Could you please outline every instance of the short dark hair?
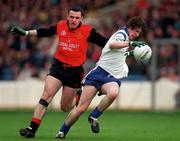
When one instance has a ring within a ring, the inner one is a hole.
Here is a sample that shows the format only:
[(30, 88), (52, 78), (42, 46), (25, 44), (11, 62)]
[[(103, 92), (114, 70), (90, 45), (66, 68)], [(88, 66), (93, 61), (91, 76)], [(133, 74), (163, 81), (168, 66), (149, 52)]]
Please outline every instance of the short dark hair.
[(68, 10), (68, 15), (70, 11), (81, 12), (81, 16), (84, 16), (84, 10), (79, 6), (72, 6), (74, 7), (70, 7)]
[(131, 18), (130, 18), (127, 23), (127, 27), (133, 29), (138, 28), (142, 28), (142, 34), (145, 35), (146, 34), (147, 26), (144, 20), (138, 16), (136, 16)]

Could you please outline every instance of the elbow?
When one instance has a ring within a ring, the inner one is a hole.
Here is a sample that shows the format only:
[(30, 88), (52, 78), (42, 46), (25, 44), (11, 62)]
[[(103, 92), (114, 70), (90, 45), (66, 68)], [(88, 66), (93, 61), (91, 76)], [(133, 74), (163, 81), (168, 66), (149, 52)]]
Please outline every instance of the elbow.
[(110, 43), (109, 46), (110, 49), (113, 49), (115, 47), (114, 44)]

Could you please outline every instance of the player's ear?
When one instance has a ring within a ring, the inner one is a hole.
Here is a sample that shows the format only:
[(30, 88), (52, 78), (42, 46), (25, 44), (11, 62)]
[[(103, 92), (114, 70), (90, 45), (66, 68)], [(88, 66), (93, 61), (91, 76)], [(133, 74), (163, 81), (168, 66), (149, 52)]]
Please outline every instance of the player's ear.
[(67, 19), (69, 17), (69, 13), (67, 13), (66, 16)]
[(83, 21), (84, 17), (82, 15), (81, 18), (81, 23)]

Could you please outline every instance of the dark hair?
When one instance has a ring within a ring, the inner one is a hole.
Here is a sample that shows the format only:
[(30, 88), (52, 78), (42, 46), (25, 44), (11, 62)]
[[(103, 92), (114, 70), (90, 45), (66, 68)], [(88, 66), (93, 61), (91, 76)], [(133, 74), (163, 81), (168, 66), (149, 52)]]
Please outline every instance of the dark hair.
[(81, 7), (77, 6), (73, 6), (75, 7), (70, 7), (68, 10), (68, 14), (70, 11), (81, 12), (81, 16), (84, 16), (84, 11)]
[(127, 23), (127, 27), (133, 29), (138, 28), (142, 28), (142, 34), (145, 35), (146, 34), (147, 26), (144, 20), (139, 17), (140, 16), (137, 16), (130, 18)]

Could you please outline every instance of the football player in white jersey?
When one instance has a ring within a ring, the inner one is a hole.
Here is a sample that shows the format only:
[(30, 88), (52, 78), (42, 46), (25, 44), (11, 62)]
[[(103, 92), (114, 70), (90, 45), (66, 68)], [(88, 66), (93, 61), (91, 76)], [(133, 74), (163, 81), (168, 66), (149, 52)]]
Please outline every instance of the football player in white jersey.
[(139, 17), (132, 17), (127, 23), (127, 25), (121, 28), (111, 36), (103, 49), (99, 60), (96, 65), (96, 67), (89, 72), (85, 77), (83, 82), (84, 86), (81, 97), (79, 103), (76, 108), (73, 109), (70, 113), (62, 126), (56, 136), (58, 138), (64, 139), (68, 132), (70, 128), (77, 120), (86, 110), (99, 90), (100, 91), (107, 95), (105, 95), (95, 109), (89, 114), (88, 121), (90, 122), (92, 133), (99, 133), (100, 129), (98, 119), (103, 112), (110, 106), (117, 97), (120, 91), (121, 78), (128, 76), (128, 67), (125, 61), (128, 53), (129, 48), (131, 48), (142, 45), (147, 43), (140, 41), (136, 41), (145, 31), (146, 25), (144, 21)]

